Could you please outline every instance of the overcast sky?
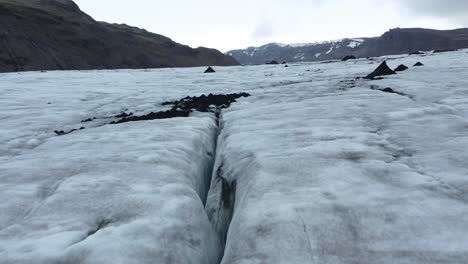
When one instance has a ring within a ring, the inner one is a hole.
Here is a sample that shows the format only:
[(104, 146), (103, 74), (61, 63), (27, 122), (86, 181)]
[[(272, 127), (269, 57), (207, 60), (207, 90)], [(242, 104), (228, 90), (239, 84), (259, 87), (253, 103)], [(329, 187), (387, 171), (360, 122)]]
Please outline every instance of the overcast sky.
[(164, 35), (178, 42), (195, 47), (202, 46), (220, 49), (222, 51), (260, 45), (272, 42), (291, 43), (299, 43), (338, 39), (346, 37), (368, 37), (380, 35), (392, 27), (422, 27), (442, 29), (468, 27), (468, 0), (273, 0), (130, 0), (75, 0), (82, 10), (101, 21), (124, 23)]

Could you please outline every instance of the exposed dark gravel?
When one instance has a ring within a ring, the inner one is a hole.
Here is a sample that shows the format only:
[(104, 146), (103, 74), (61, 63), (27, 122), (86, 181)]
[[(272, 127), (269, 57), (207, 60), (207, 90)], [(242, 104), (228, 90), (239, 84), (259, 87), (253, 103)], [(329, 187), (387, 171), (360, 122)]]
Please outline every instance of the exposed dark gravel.
[(192, 111), (207, 112), (218, 112), (220, 110), (228, 107), (239, 98), (251, 96), (247, 93), (232, 93), (234, 94), (218, 95), (209, 94), (208, 96), (204, 95), (197, 97), (192, 97), (188, 96), (180, 100), (164, 102), (161, 105), (172, 105), (172, 110), (157, 112), (152, 112), (146, 115), (139, 116), (135, 116), (131, 113), (127, 114), (123, 113), (120, 120), (112, 122), (111, 124), (116, 124), (128, 122), (171, 118), (178, 117), (188, 117)]

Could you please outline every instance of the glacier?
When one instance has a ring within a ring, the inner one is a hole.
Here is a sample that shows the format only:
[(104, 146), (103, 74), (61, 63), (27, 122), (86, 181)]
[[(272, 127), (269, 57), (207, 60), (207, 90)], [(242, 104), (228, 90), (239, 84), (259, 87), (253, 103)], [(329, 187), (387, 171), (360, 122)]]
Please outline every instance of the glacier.
[[(205, 264), (308, 263), (399, 263), (465, 263), (468, 258), (468, 116), (468, 49), (454, 52), (408, 56), (394, 56), (339, 62), (290, 64), (288, 68), (276, 65), (216, 67), (217, 74), (202, 74), (204, 68), (88, 71), (31, 72), (0, 74), (0, 143), (0, 263), (201, 263)], [(203, 94), (225, 94), (245, 91), (253, 96), (239, 99), (220, 114), (193, 112), (190, 116), (110, 125), (117, 115), (125, 111), (141, 115), (170, 109), (160, 103)], [(409, 66), (420, 60), (424, 65), (375, 81), (361, 79), (385, 60), (393, 68), (401, 64)], [(80, 129), (68, 135), (57, 136), (53, 130)], [(399, 93), (383, 92), (386, 87)]]

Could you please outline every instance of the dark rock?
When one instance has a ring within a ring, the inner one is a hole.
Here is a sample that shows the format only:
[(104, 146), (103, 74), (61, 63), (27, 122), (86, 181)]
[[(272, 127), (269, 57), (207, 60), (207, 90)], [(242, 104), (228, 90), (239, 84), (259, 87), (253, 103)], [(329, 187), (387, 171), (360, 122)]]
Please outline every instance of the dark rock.
[(54, 132), (58, 135), (64, 135), (67, 133), (62, 130), (55, 130)]
[(66, 132), (62, 130), (56, 130), (53, 132), (57, 134), (56, 135), (60, 136), (69, 134), (76, 131), (85, 129), (85, 127), (81, 127), (78, 129), (73, 129), (67, 132)]
[(386, 62), (387, 61), (384, 61), (373, 72), (365, 77), (365, 79), (369, 79), (373, 80), (377, 77), (382, 76), (395, 74), (395, 72), (389, 68)]
[(265, 64), (270, 65), (275, 65), (279, 64), (279, 62), (275, 60), (268, 62)]
[(349, 56), (345, 56), (342, 60), (342, 61), (355, 60), (356, 58), (356, 57), (352, 55), (347, 55)]
[(398, 66), (394, 71), (396, 72), (400, 71), (404, 71), (408, 69), (408, 67), (402, 64)]
[(91, 117), (93, 118), (89, 118), (81, 121), (82, 123), (91, 122), (93, 122), (91, 121), (98, 119), (95, 117)]
[[(189, 117), (191, 112), (195, 110), (202, 112), (213, 112), (218, 118), (221, 110), (228, 107), (239, 98), (244, 97), (248, 97), (251, 95), (247, 93), (235, 93), (223, 95), (224, 94), (216, 95), (210, 94), (207, 96), (203, 94), (198, 97), (192, 97), (188, 96), (180, 100), (164, 102), (161, 105), (173, 105), (172, 109), (166, 111), (154, 112), (140, 116), (136, 116), (131, 113), (128, 114), (125, 112), (114, 117), (121, 119), (112, 122), (109, 124), (118, 124), (130, 122), (172, 118), (179, 117)], [(60, 136), (69, 134), (78, 130), (86, 129), (82, 127), (79, 129), (73, 129), (67, 132), (60, 130), (54, 130), (55, 133)], [(80, 122), (89, 122), (95, 119), (97, 119), (93, 117)]]
[(389, 87), (382, 89), (381, 89), (377, 86), (372, 85), (371, 88), (372, 90), (376, 90), (388, 93), (399, 94), (397, 95), (407, 96), (403, 93), (399, 93), (401, 92), (396, 91)]
[[(163, 102), (161, 105), (165, 106), (170, 105), (172, 105), (176, 103), (178, 101), (166, 101), (168, 102)], [(186, 97), (188, 98), (183, 98), (186, 99), (190, 99), (190, 97)]]
[(212, 67), (208, 67), (205, 71), (204, 73), (215, 73), (216, 72)]
[(417, 51), (409, 53), (409, 55), (424, 55), (425, 53), (420, 51)]
[(152, 112), (146, 115), (140, 116), (131, 116), (123, 118), (117, 121), (111, 122), (111, 124), (117, 124), (129, 122), (140, 121), (144, 121), (160, 119), (165, 119), (179, 117), (188, 117), (191, 111), (181, 110), (172, 109), (167, 111), (157, 112), (156, 113)]
[(420, 62), (418, 62), (414, 65), (416, 67), (423, 66), (425, 65)]
[(208, 96), (202, 95), (199, 97), (184, 98), (184, 99), (177, 101), (171, 102), (173, 105), (173, 109), (179, 109), (188, 111), (189, 110), (196, 110), (202, 112), (208, 112), (213, 110), (213, 108), (218, 109), (226, 108), (230, 106), (232, 102), (236, 102), (236, 99), (243, 97), (248, 97), (251, 95), (247, 93), (235, 93), (233, 94), (221, 95), (217, 95), (209, 94)]
[(283, 67), (287, 67), (285, 68), (289, 67), (287, 64)]
[(283, 60), (282, 64), (286, 64), (285, 60), (284, 62)]
[(240, 97), (247, 97), (251, 95), (247, 93), (236, 93), (238, 94), (217, 95), (209, 94), (208, 96), (204, 95), (197, 97), (189, 97), (189, 96), (177, 101), (173, 101), (163, 102), (162, 105), (173, 105), (172, 110), (157, 112), (156, 113), (152, 112), (149, 114), (141, 116), (131, 116), (125, 117), (117, 121), (111, 122), (111, 124), (117, 124), (129, 122), (172, 118), (177, 117), (188, 117), (192, 111), (209, 112), (213, 112), (218, 113), (222, 109), (228, 107)]
[(398, 93), (393, 90), (394, 89), (389, 88), (386, 88), (382, 90), (381, 91), (389, 93)]
[(114, 116), (117, 118), (125, 118), (133, 115), (133, 113), (131, 113), (127, 114), (126, 112), (122, 112), (121, 114)]
[(458, 51), (455, 49), (437, 49), (433, 51), (435, 52), (433, 53), (440, 53), (451, 52)]

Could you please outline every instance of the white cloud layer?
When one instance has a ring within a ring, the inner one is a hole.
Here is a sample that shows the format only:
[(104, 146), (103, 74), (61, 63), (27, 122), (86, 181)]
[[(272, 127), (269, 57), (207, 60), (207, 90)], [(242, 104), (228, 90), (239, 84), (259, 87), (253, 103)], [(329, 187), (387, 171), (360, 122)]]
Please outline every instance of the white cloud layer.
[(449, 20), (464, 26), (468, 26), (468, 1), (464, 0), (405, 0), (401, 0), (401, 5), (406, 6), (410, 11), (416, 15), (421, 16), (421, 15), (440, 18)]
[(201, 1), (185, 0), (132, 0), (75, 0), (83, 10), (99, 20), (122, 23), (145, 28), (150, 31), (168, 36), (176, 41), (196, 47), (203, 46), (217, 48), (223, 51), (274, 42), (294, 43), (299, 42), (310, 42), (349, 37), (377, 36), (391, 28), (400, 27), (423, 27), (443, 29), (468, 26), (468, 0), (388, 0), (384, 1), (368, 0), (287, 0), (239, 0), (235, 1), (219, 0), (205, 0)]

